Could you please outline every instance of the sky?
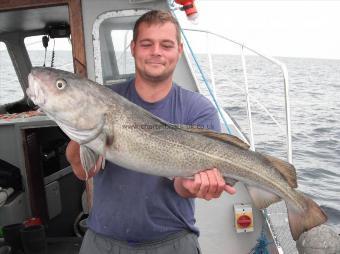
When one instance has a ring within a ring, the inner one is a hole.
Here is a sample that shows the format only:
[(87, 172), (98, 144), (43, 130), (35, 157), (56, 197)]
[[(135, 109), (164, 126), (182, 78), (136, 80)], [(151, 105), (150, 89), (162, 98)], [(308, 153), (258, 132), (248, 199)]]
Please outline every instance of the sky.
[[(237, 41), (266, 54), (273, 56), (300, 57), (340, 59), (340, 1), (295, 1), (291, 0), (281, 1), (274, 0), (270, 1), (245, 1), (241, 0), (235, 1), (228, 1), (196, 0), (199, 16), (199, 23), (196, 27), (185, 20), (183, 13), (176, 12), (179, 19), (185, 22), (185, 27), (200, 28), (215, 32)], [(216, 53), (222, 50), (222, 46), (218, 44), (213, 47)], [(202, 48), (202, 41), (197, 39), (196, 48)]]
[[(181, 22), (182, 26), (188, 28), (205, 29), (217, 33), (244, 44), (249, 47), (253, 48), (260, 52), (270, 56), (298, 57), (317, 58), (340, 59), (340, 0), (329, 1), (313, 0), (287, 0), (283, 1), (275, 0), (270, 0), (262, 1), (252, 0), (248, 1), (242, 0), (233, 1), (229, 0), (195, 0), (199, 14), (198, 25), (194, 25), (187, 21), (185, 14), (181, 11), (176, 11), (177, 16)], [(202, 35), (193, 37), (192, 33), (187, 33), (191, 39), (191, 44), (196, 53), (201, 53), (206, 51), (206, 38)], [(239, 53), (239, 48), (234, 48), (228, 51), (225, 43), (221, 40), (212, 42), (210, 49), (214, 53)], [(69, 42), (65, 39), (63, 43), (56, 44), (56, 49), (70, 48)], [(32, 45), (32, 49), (41, 49), (40, 39), (38, 39), (39, 43)]]

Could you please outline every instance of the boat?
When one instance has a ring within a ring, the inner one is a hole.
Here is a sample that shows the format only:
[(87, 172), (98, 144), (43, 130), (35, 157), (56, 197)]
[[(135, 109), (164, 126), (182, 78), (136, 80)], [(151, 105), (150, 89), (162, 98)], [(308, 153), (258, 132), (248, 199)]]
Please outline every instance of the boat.
[[(155, 9), (172, 10), (176, 15), (184, 7), (172, 1), (160, 0), (114, 0), (110, 1), (74, 0), (18, 0), (0, 2), (0, 43), (5, 56), (8, 60), (2, 64), (1, 75), (10, 76), (10, 84), (17, 84), (9, 88), (8, 97), (16, 88), (18, 93), (13, 97), (3, 98), (6, 102), (0, 101), (0, 172), (4, 172), (2, 181), (7, 180), (1, 188), (13, 190), (0, 205), (0, 227), (17, 223), (43, 223), (45, 227), (49, 253), (78, 253), (84, 228), (80, 222), (84, 222), (91, 202), (91, 181), (83, 182), (75, 177), (65, 157), (65, 149), (69, 140), (54, 122), (44, 115), (36, 115), (34, 106), (28, 101), (24, 91), (28, 85), (27, 77), (32, 66), (44, 65), (69, 70), (105, 85), (110, 85), (132, 77), (134, 70), (128, 48), (132, 28), (136, 19), (148, 10)], [(214, 32), (195, 29), (187, 29), (183, 28), (183, 38), (185, 45), (185, 52), (177, 67), (174, 78), (176, 82), (193, 91), (205, 93), (211, 100), (218, 110), (224, 131), (236, 136), (249, 143), (252, 149), (256, 149), (252, 124), (252, 110), (247, 85), (246, 51), (258, 56), (279, 67), (283, 76), (282, 89), (285, 95), (284, 103), (286, 127), (283, 131), (287, 139), (287, 161), (292, 161), (287, 68), (277, 60)], [(196, 220), (201, 232), (199, 239), (203, 254), (235, 253), (242, 254), (255, 252), (257, 246), (263, 243), (270, 253), (297, 253), (288, 227), (285, 205), (281, 203), (263, 211), (254, 208), (248, 192), (242, 183), (237, 183), (237, 194), (232, 196), (225, 194), (220, 198), (209, 202), (202, 200), (196, 200)], [(217, 95), (217, 82), (213, 78), (212, 54), (208, 55), (210, 80), (202, 69), (191, 46), (188, 34), (194, 32), (201, 33), (210, 38), (218, 38), (239, 48), (242, 65), (240, 70), (244, 75), (245, 87), (241, 89), (245, 93), (249, 133), (245, 134), (236, 121), (223, 107)], [(58, 56), (58, 50), (53, 48), (51, 59), (46, 59), (47, 48), (53, 47), (61, 40), (69, 40), (71, 49), (67, 56), (71, 62), (61, 66), (55, 66), (54, 61)], [(38, 38), (39, 57), (31, 52), (27, 38)], [(0, 84), (0, 94), (4, 86)], [(276, 120), (264, 109), (274, 121)], [(2, 72), (6, 66), (6, 73)]]

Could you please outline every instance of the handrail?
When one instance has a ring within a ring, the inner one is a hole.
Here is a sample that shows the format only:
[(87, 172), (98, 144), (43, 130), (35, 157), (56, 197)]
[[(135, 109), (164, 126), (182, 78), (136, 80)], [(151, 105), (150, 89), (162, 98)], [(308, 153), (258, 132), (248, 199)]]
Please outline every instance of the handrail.
[(250, 150), (251, 148), (254, 152), (255, 150), (255, 143), (254, 138), (253, 125), (251, 107), (249, 95), (248, 82), (248, 77), (247, 73), (246, 62), (244, 52), (244, 48), (242, 45), (241, 50), (241, 54), (243, 70), (245, 83), (245, 89), (247, 105), (247, 111), (249, 124), (250, 134)]
[[(251, 52), (266, 59), (267, 60), (280, 67), (283, 75), (284, 86), (285, 102), (286, 126), (287, 148), (287, 158), (288, 162), (292, 163), (292, 145), (291, 134), (290, 111), (289, 88), (288, 76), (288, 72), (285, 64), (272, 57), (266, 55), (245, 45), (245, 44), (237, 42), (222, 35), (206, 30), (201, 29), (183, 28), (182, 30), (186, 31), (199, 32), (211, 35), (213, 35), (222, 39), (228, 41), (241, 47), (242, 53), (242, 62), (245, 79), (246, 88), (245, 91), (247, 98), (247, 108), (248, 118), (250, 122), (250, 142), (252, 147), (254, 144), (254, 138), (251, 121), (251, 115), (250, 98), (252, 98), (248, 93), (248, 89), (246, 71), (246, 65), (244, 55), (244, 48)], [(272, 115), (269, 112), (257, 99), (256, 101), (259, 105), (264, 108), (265, 111), (279, 128), (282, 130), (282, 128)], [(209, 66), (212, 61), (209, 56)], [(208, 50), (208, 57), (210, 53)], [(215, 87), (212, 88), (215, 90)], [(209, 71), (213, 72), (212, 70)]]
[[(212, 35), (235, 44), (239, 46), (241, 50), (241, 56), (245, 87), (243, 89), (237, 84), (228, 77), (225, 77), (229, 80), (239, 88), (244, 91), (246, 95), (247, 107), (247, 111), (249, 123), (250, 135), (250, 141), (251, 149), (255, 150), (254, 138), (252, 122), (251, 107), (250, 99), (251, 99), (260, 106), (262, 107), (265, 112), (273, 121), (279, 128), (283, 133), (283, 130), (281, 126), (263, 104), (256, 99), (251, 96), (248, 91), (248, 80), (247, 75), (246, 60), (244, 52), (245, 49), (250, 51), (259, 56), (266, 59), (276, 65), (280, 67), (283, 75), (284, 86), (286, 119), (286, 129), (287, 151), (287, 160), (292, 164), (292, 149), (291, 134), (290, 111), (288, 73), (287, 69), (285, 65), (279, 61), (271, 57), (265, 55), (242, 44), (230, 39), (226, 37), (206, 30), (190, 29), (184, 29), (183, 27), (182, 32), (187, 31), (202, 32), (206, 34), (208, 42), (209, 44), (209, 36)], [(265, 208), (262, 212), (264, 214), (265, 220), (267, 224), (272, 236), (278, 252), (282, 254), (284, 253), (279, 240), (275, 231), (276, 231), (271, 224), (270, 216)], [(209, 84), (206, 85), (214, 101), (218, 104), (215, 91), (212, 94), (211, 90), (216, 91), (215, 84), (215, 80), (212, 78), (211, 84), (212, 82), (213, 89), (210, 88)], [(213, 69), (212, 58), (210, 50), (208, 48), (208, 60), (211, 76), (214, 72)], [(198, 65), (196, 58), (189, 44), (188, 45), (192, 55), (197, 65)], [(187, 40), (185, 36), (183, 36), (186, 42)], [(204, 80), (205, 81), (204, 75), (202, 74)], [(222, 111), (227, 114), (225, 110)], [(220, 107), (219, 105), (216, 106)]]

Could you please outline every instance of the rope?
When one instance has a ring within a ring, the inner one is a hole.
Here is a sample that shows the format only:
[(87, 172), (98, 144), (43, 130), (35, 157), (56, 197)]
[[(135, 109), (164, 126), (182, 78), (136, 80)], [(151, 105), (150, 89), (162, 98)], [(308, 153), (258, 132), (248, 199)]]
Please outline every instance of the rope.
[(43, 67), (47, 66), (46, 65), (46, 60), (47, 48), (45, 48), (45, 53)]
[(265, 234), (264, 227), (264, 225), (262, 228), (260, 237), (257, 240), (257, 244), (251, 250), (249, 254), (270, 254), (268, 249), (267, 247), (268, 245), (273, 243), (273, 241), (268, 241), (268, 240)]
[[(222, 112), (222, 110), (218, 103), (216, 98), (213, 93), (208, 81), (207, 80), (202, 69), (201, 68), (196, 57), (182, 28), (180, 28), (181, 32), (186, 43), (193, 58), (196, 65), (206, 86), (219, 114), (222, 119), (223, 122), (225, 127), (227, 130), (228, 134), (231, 134), (231, 131), (225, 118)], [(171, 12), (172, 10), (173, 15), (176, 17), (175, 11), (176, 9), (174, 5), (175, 1), (173, 0), (169, 0), (168, 3), (169, 7), (172, 7)]]
[(55, 39), (52, 41), (54, 42), (53, 47), (51, 59), (51, 67), (53, 68), (54, 67), (55, 53)]
[(212, 89), (209, 83), (204, 74), (204, 73), (199, 64), (195, 54), (192, 49), (185, 34), (181, 28), (181, 32), (185, 41), (192, 56), (200, 74), (208, 90), (210, 95), (212, 98), (217, 110), (219, 110), (218, 111), (227, 130), (228, 134), (231, 134), (231, 131), (224, 116), (222, 112), (222, 110), (218, 103), (216, 98), (213, 94)]
[(46, 35), (42, 37), (42, 40), (43, 46), (45, 49), (45, 53), (43, 67), (47, 66), (46, 65), (46, 61), (47, 49), (49, 41), (49, 37)]

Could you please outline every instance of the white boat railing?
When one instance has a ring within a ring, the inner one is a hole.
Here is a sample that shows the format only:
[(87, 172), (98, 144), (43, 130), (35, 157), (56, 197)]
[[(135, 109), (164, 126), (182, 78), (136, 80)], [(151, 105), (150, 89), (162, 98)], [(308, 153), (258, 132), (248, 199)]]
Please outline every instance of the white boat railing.
[[(243, 88), (230, 79), (226, 75), (224, 77), (243, 92), (246, 97), (247, 115), (249, 127), (249, 142), (252, 150), (255, 150), (255, 146), (253, 125), (251, 101), (255, 102), (265, 113), (279, 129), (280, 131), (286, 134), (287, 152), (287, 160), (292, 164), (292, 147), (291, 134), (290, 111), (289, 89), (288, 76), (286, 65), (274, 58), (267, 56), (252, 49), (241, 43), (239, 43), (224, 36), (209, 31), (196, 29), (182, 29), (183, 37), (194, 61), (198, 66), (199, 64), (184, 32), (185, 31), (205, 33), (207, 37), (207, 45), (208, 49), (205, 51), (208, 55), (208, 63), (211, 83), (208, 82), (200, 66), (197, 67), (208, 90), (219, 112), (223, 111), (222, 116), (222, 120), (225, 113), (227, 115), (229, 120), (230, 116), (221, 106), (217, 98), (216, 82), (214, 76), (214, 68), (210, 46), (212, 45), (210, 41), (212, 36), (214, 36), (237, 45), (240, 49), (241, 60), (245, 87)], [(284, 102), (286, 129), (285, 130), (265, 106), (254, 96), (249, 93), (248, 84), (247, 61), (246, 62), (245, 50), (247, 50), (258, 56), (267, 60), (279, 67), (283, 77), (284, 89)], [(284, 253), (282, 246), (286, 248), (292, 244), (290, 242), (282, 244), (276, 231), (278, 229), (272, 225), (271, 216), (273, 212), (268, 213), (267, 209), (264, 209), (263, 212), (267, 225), (273, 237), (278, 253)], [(285, 234), (285, 231), (281, 231), (280, 235)], [(225, 124), (230, 121), (223, 121)], [(245, 137), (242, 132), (241, 136)]]
[[(254, 54), (263, 58), (278, 66), (282, 73), (284, 85), (284, 91), (286, 132), (285, 132), (287, 147), (287, 158), (288, 162), (292, 163), (292, 145), (291, 134), (290, 111), (289, 88), (288, 76), (288, 72), (285, 64), (281, 62), (276, 59), (266, 55), (243, 44), (235, 41), (224, 36), (210, 31), (197, 29), (188, 29), (184, 28), (183, 31), (183, 36), (191, 53), (194, 57), (194, 53), (191, 48), (185, 35), (184, 31), (196, 32), (201, 33), (205, 33), (207, 37), (207, 47), (208, 47), (206, 51), (208, 55), (209, 70), (211, 78), (211, 85), (204, 76), (203, 79), (206, 84), (210, 94), (213, 98), (213, 101), (217, 101), (216, 94), (216, 84), (214, 76), (214, 68), (212, 58), (212, 54), (210, 48), (211, 42), (210, 44), (211, 36), (213, 36), (229, 42), (240, 47), (241, 53), (241, 57), (244, 80), (245, 87), (243, 90), (240, 86), (236, 84), (245, 94), (246, 98), (247, 108), (247, 113), (249, 128), (249, 139), (250, 145), (252, 150), (255, 150), (255, 141), (253, 127), (252, 113), (251, 100), (257, 103), (262, 109), (270, 118), (281, 131), (283, 131), (283, 128), (275, 118), (263, 104), (257, 99), (249, 94), (248, 85), (248, 76), (247, 72), (246, 63), (245, 50), (247, 50)], [(219, 112), (223, 110), (218, 102), (215, 104)], [(229, 81), (236, 83), (230, 80)], [(204, 75), (203, 73), (200, 74)]]

